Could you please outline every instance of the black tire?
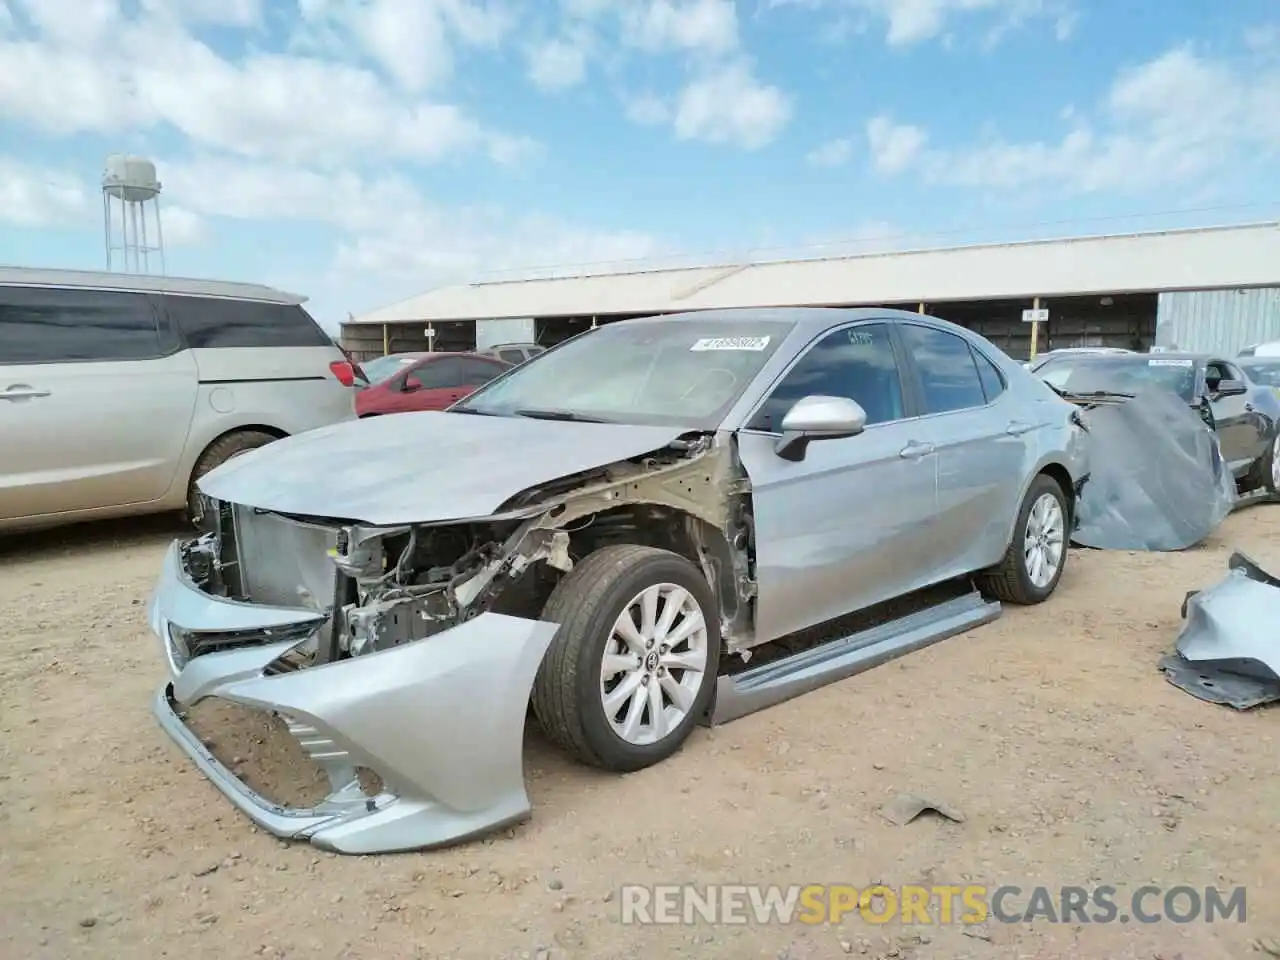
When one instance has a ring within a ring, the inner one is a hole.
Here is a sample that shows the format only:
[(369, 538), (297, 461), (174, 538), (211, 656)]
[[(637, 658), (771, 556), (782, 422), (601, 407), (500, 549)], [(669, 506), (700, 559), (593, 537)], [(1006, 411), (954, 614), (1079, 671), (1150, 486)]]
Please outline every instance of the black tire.
[[(605, 547), (585, 557), (554, 589), (543, 610), (542, 619), (560, 624), (536, 676), (532, 694), (533, 711), (548, 738), (583, 764), (616, 772), (630, 772), (657, 764), (678, 751), (711, 702), (718, 670), (720, 639), (718, 607), (706, 579), (695, 565), (675, 553), (646, 546), (621, 545)], [(665, 582), (687, 589), (702, 611), (707, 633), (707, 655), (701, 685), (686, 716), (662, 739), (650, 744), (633, 744), (614, 731), (601, 698), (601, 663), (615, 622), (625, 608), (645, 589)]]
[(261, 431), (244, 430), (227, 434), (211, 443), (201, 455), (192, 471), (188, 486), (186, 515), (189, 521), (199, 529), (204, 529), (207, 523), (202, 513), (197, 481), (217, 467), (236, 456), (275, 441), (277, 437)]
[[(1066, 567), (1069, 550), (1070, 532), (1068, 528), (1070, 515), (1066, 496), (1057, 481), (1045, 474), (1039, 474), (1032, 482), (1019, 509), (1012, 539), (1002, 560), (996, 567), (984, 572), (977, 578), (979, 587), (984, 593), (1001, 601), (1021, 605), (1033, 605), (1043, 602), (1054, 592)], [(1032, 582), (1027, 566), (1025, 542), (1029, 519), (1034, 506), (1045, 494), (1056, 498), (1063, 519), (1062, 552), (1057, 570), (1049, 582), (1041, 587)]]
[(1275, 483), (1273, 468), (1276, 456), (1277, 441), (1280, 440), (1280, 429), (1279, 427), (1269, 440), (1267, 452), (1256, 461), (1248, 476), (1242, 492), (1252, 492), (1258, 490), (1265, 490), (1272, 498), (1280, 494), (1280, 486)]

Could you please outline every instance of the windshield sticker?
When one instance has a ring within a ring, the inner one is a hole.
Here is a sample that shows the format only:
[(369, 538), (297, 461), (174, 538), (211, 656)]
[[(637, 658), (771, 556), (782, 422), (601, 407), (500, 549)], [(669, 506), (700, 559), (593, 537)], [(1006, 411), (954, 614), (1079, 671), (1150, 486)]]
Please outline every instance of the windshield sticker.
[(847, 335), (849, 343), (855, 345), (870, 346), (874, 345), (874, 339), (873, 334), (860, 331), (849, 331)]
[(707, 338), (699, 339), (690, 347), (690, 351), (762, 351), (766, 349), (771, 339), (770, 335), (760, 337), (739, 337)]
[(1193, 360), (1186, 358), (1154, 357), (1148, 358), (1148, 366), (1167, 366), (1189, 368), (1193, 366)]

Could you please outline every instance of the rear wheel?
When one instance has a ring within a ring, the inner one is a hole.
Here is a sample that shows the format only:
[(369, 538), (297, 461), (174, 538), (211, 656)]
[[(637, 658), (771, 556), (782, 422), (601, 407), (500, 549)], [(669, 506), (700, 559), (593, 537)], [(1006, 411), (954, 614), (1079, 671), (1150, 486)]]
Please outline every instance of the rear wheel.
[(246, 430), (228, 434), (216, 440), (205, 450), (197, 461), (189, 481), (186, 512), (189, 521), (199, 529), (206, 529), (210, 518), (205, 517), (198, 486), (198, 480), (222, 464), (240, 455), (265, 445), (279, 438), (265, 432)]
[(1250, 472), (1248, 484), (1248, 491), (1263, 489), (1272, 496), (1280, 495), (1280, 427), (1278, 427), (1275, 434), (1272, 438), (1266, 453), (1256, 461)]
[(561, 624), (536, 675), (532, 699), (534, 713), (549, 738), (585, 765), (626, 773), (653, 765), (677, 752), (709, 705), (716, 680), (720, 641), (718, 618), (712, 592), (700, 570), (680, 555), (646, 546), (607, 546), (586, 557), (558, 584), (544, 608), (541, 619)]
[(1067, 556), (1067, 501), (1061, 487), (1052, 477), (1041, 473), (1033, 481), (1021, 505), (1010, 544), (1001, 564), (978, 577), (980, 589), (999, 600), (1021, 605), (1033, 605), (1044, 601), (1054, 592), (1065, 568)]

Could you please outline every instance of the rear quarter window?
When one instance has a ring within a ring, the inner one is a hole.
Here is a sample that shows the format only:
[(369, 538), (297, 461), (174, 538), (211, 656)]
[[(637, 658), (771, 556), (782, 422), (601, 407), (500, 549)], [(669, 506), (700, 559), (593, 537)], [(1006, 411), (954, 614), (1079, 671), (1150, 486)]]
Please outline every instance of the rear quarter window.
[(205, 297), (165, 296), (160, 298), (166, 311), (181, 333), (187, 345), (194, 349), (265, 347), (302, 347), (333, 346), (332, 340), (300, 305)]

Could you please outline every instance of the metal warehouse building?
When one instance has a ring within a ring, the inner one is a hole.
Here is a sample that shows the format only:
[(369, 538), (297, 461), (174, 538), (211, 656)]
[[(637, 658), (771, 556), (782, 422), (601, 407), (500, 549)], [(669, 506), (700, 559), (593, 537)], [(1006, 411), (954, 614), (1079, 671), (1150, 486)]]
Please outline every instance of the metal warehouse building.
[(495, 280), (440, 288), (355, 318), (343, 326), (343, 343), (361, 360), (388, 352), (476, 349), (502, 342), (533, 341), (549, 346), (593, 325), (637, 316), (721, 308), (791, 306), (891, 306), (929, 313), (972, 328), (1020, 360), (1031, 355), (1033, 327), (1039, 351), (1070, 346), (1098, 345), (1146, 348), (1154, 343), (1189, 350), (1235, 352), (1247, 343), (1280, 338), (1280, 221), (1244, 225), (920, 250), (828, 258), (746, 263), (517, 280)]

